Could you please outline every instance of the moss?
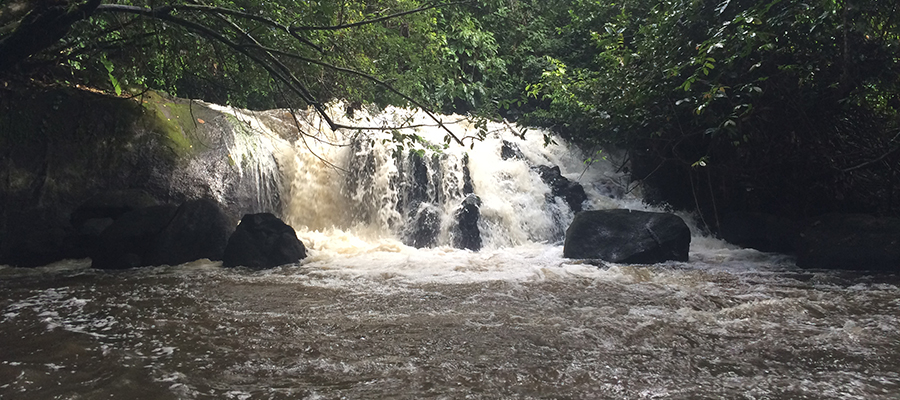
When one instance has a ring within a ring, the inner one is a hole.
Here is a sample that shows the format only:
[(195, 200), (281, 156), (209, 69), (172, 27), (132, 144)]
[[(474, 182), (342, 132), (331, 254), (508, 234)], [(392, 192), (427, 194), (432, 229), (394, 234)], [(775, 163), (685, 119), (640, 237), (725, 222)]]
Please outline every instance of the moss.
[(167, 145), (180, 157), (189, 156), (195, 154), (194, 148), (197, 131), (190, 104), (171, 99), (155, 92), (149, 92), (138, 98), (142, 105), (147, 111), (144, 117), (146, 127), (165, 136), (168, 140)]

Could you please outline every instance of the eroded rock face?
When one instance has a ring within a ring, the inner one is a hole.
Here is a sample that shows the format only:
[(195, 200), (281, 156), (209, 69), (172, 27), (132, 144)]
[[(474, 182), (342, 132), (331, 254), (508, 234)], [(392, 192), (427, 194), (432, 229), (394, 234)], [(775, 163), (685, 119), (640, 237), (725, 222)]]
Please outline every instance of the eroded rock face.
[(881, 218), (856, 214), (831, 214), (811, 219), (800, 234), (797, 249), (797, 265), (803, 268), (896, 271), (900, 271), (900, 218)]
[[(275, 165), (274, 155), (250, 151), (261, 147), (252, 145), (258, 138), (235, 118), (201, 103), (168, 97), (150, 92), (131, 100), (73, 89), (38, 89), (22, 91), (0, 89), (0, 119), (7, 123), (0, 133), (0, 208), (0, 264), (36, 266), (66, 258), (81, 258), (95, 251), (86, 247), (118, 218), (130, 211), (156, 204), (179, 204), (201, 198), (214, 199), (234, 227), (244, 213), (280, 212), (280, 179), (275, 168), (261, 168)], [(242, 154), (240, 159), (233, 159), (233, 154)]]
[(153, 251), (157, 237), (170, 224), (179, 208), (173, 205), (160, 205), (127, 212), (113, 222), (100, 236), (99, 240), (90, 256), (93, 268), (104, 269), (124, 269), (147, 265), (146, 260), (148, 254)]
[(236, 267), (241, 266), (256, 269), (271, 268), (287, 264), (295, 263), (306, 257), (306, 250), (304, 245), (297, 237), (294, 229), (272, 214), (267, 213), (245, 215), (235, 231), (228, 240), (223, 261), (224, 267)]
[(164, 205), (142, 208), (125, 213), (111, 223), (100, 235), (96, 243), (91, 246), (92, 267), (100, 269), (123, 269), (143, 266), (162, 265), (176, 265), (200, 259), (221, 260), (232, 226), (225, 215), (215, 202), (205, 199), (186, 202), (180, 206)]
[(577, 214), (567, 231), (564, 249), (564, 258), (599, 259), (610, 262), (648, 264), (672, 260), (677, 261), (688, 261), (688, 253), (691, 239), (690, 230), (681, 218), (672, 214), (617, 209), (613, 210), (585, 211)]
[(200, 259), (222, 260), (228, 239), (234, 228), (227, 217), (216, 202), (206, 199), (186, 202), (180, 206), (170, 222), (155, 238), (154, 246), (145, 258), (148, 265), (175, 265)]

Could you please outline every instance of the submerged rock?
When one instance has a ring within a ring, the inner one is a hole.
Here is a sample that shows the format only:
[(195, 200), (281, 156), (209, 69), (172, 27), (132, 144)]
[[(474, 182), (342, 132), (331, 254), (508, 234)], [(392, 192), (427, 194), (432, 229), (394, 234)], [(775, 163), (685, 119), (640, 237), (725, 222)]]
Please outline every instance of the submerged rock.
[(297, 237), (294, 229), (272, 214), (268, 213), (246, 214), (228, 241), (224, 254), (223, 263), (224, 267), (233, 267), (242, 266), (257, 269), (273, 268), (281, 265), (295, 263), (306, 257), (306, 250), (304, 245)]
[(681, 218), (672, 214), (617, 209), (613, 210), (585, 211), (577, 214), (566, 232), (566, 238), (564, 248), (564, 258), (599, 259), (611, 262), (649, 264), (671, 260), (678, 261), (687, 261), (691, 237), (689, 228)]
[(796, 262), (799, 267), (806, 268), (900, 271), (900, 218), (879, 218), (866, 215), (852, 214), (831, 214), (812, 219), (799, 236)]

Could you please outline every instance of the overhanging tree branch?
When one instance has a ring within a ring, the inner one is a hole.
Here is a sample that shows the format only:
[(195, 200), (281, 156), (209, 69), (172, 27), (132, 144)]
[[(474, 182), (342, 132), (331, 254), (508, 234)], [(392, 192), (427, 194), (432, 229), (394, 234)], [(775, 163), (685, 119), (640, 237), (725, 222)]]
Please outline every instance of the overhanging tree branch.
[(61, 40), (69, 31), (71, 25), (92, 15), (100, 4), (102, 0), (90, 0), (76, 7), (56, 6), (38, 6), (25, 15), (17, 28), (10, 35), (0, 39), (0, 72), (10, 69), (21, 61)]
[(289, 34), (302, 43), (313, 48), (319, 52), (324, 54), (324, 49), (298, 34), (288, 26), (268, 18), (241, 11), (225, 8), (212, 6), (193, 4), (185, 4), (183, 5), (176, 5), (170, 6), (176, 10), (198, 11), (207, 12), (213, 12), (253, 20), (281, 30)]
[[(316, 100), (301, 81), (274, 55), (277, 54), (293, 58), (328, 68), (340, 72), (360, 76), (384, 87), (420, 108), (452, 138), (462, 146), (462, 142), (440, 119), (421, 103), (397, 90), (387, 83), (373, 76), (352, 69), (340, 67), (296, 54), (276, 50), (264, 46), (245, 31), (231, 21), (226, 21), (250, 43), (245, 45), (239, 44), (206, 25), (171, 15), (179, 8), (249, 18), (276, 27), (284, 27), (274, 21), (242, 12), (215, 7), (197, 5), (185, 6), (165, 6), (154, 8), (147, 8), (123, 5), (107, 4), (96, 8), (96, 12), (126, 13), (140, 15), (157, 19), (178, 25), (224, 44), (236, 52), (245, 56), (264, 69), (274, 78), (282, 82), (302, 99), (313, 107), (326, 122), (332, 130), (343, 129), (374, 129), (376, 128), (353, 126), (336, 123), (327, 113), (323, 105)], [(426, 10), (439, 5), (433, 5), (397, 14), (393, 16), (405, 15)], [(264, 56), (260, 57), (249, 50), (263, 51)], [(299, 36), (292, 33), (292, 37), (299, 38)], [(366, 23), (378, 22), (372, 20)]]
[(370, 24), (381, 22), (395, 18), (420, 12), (435, 8), (466, 3), (470, 1), (456, 1), (458, 2), (442, 3), (434, 3), (430, 5), (385, 16), (369, 20), (366, 20), (354, 23), (329, 26), (294, 26), (290, 27), (290, 31), (304, 31), (327, 30), (339, 30), (357, 27)]
[[(371, 75), (352, 69), (336, 66), (335, 65), (312, 59), (303, 56), (258, 45), (258, 43), (251, 46), (270, 53), (276, 54), (321, 66), (340, 72), (361, 77), (375, 83), (400, 96), (422, 110), (433, 120), (437, 123), (437, 126), (441, 128), (460, 145), (463, 145), (462, 140), (455, 135), (445, 126), (446, 124), (429, 110), (430, 109), (413, 98), (403, 93), (387, 83)], [(343, 126), (341, 127), (356, 129), (365, 129), (372, 130), (383, 128), (367, 127), (349, 127)]]

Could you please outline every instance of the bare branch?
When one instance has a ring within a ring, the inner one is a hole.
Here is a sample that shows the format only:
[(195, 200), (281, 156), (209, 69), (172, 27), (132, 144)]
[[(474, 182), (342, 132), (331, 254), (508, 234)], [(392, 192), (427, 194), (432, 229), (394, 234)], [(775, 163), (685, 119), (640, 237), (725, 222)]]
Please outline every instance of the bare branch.
[[(876, 163), (884, 159), (899, 149), (900, 149), (900, 145), (893, 148), (880, 156), (876, 158), (845, 169), (842, 169), (841, 172), (848, 172), (865, 167), (872, 164)], [(900, 135), (900, 131), (899, 133), (893, 137), (888, 143), (895, 141)]]
[(293, 26), (289, 28), (293, 31), (333, 30), (339, 30), (357, 27), (369, 24), (377, 23), (406, 15), (417, 13), (435, 8), (466, 3), (470, 1), (456, 1), (458, 2), (442, 3), (435, 3), (430, 5), (415, 9), (401, 12), (369, 20), (366, 20), (354, 23), (329, 26)]
[(288, 26), (271, 19), (257, 15), (241, 11), (225, 8), (212, 6), (194, 4), (172, 5), (172, 9), (180, 10), (212, 12), (248, 19), (260, 22), (283, 31), (289, 34), (302, 43), (313, 48), (319, 52), (324, 54), (324, 50), (319, 46), (313, 43), (307, 39), (299, 35)]
[[(312, 59), (296, 54), (266, 47), (256, 44), (249, 47), (256, 47), (267, 52), (277, 54), (307, 62), (337, 71), (362, 77), (379, 85), (400, 96), (425, 112), (430, 118), (436, 122), (437, 126), (441, 128), (460, 145), (463, 145), (462, 140), (453, 133), (445, 126), (446, 124), (430, 111), (429, 107), (427, 107), (411, 97), (401, 92), (389, 84), (375, 77), (357, 70), (336, 66), (335, 65)], [(339, 125), (341, 127), (353, 129), (365, 129), (370, 130), (382, 128), (374, 128), (354, 127)]]

